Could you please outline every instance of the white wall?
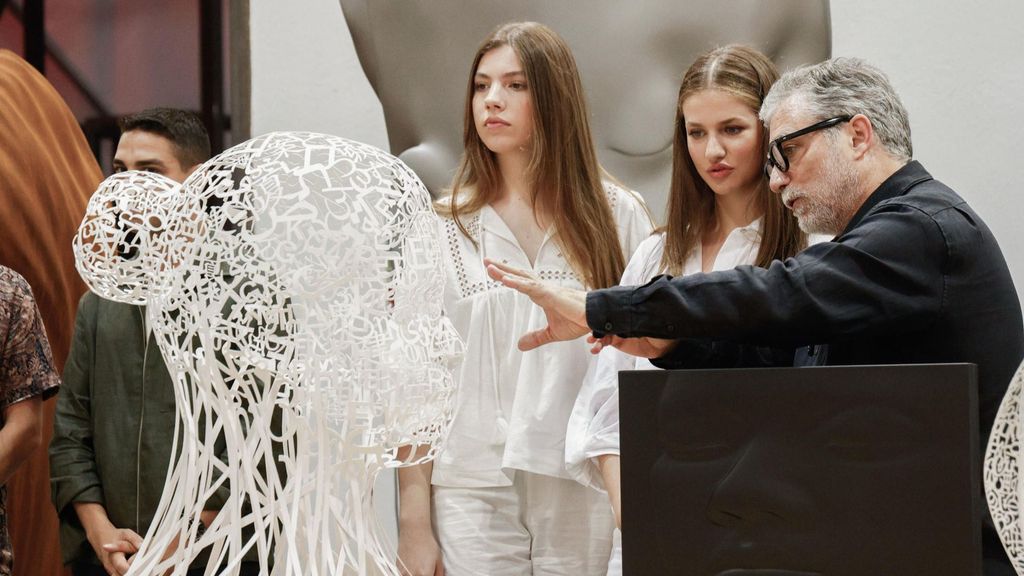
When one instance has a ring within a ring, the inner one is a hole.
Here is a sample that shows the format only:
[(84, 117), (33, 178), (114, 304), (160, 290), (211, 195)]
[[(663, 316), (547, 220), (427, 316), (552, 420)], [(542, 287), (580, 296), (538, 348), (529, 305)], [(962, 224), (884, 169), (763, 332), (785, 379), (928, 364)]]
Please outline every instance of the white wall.
[(937, 0), (930, 2), (896, 2), (889, 0), (832, 0), (833, 55), (864, 57), (887, 72), (909, 111), (916, 158), (934, 175), (965, 197), (995, 233), (1009, 264), (1019, 295), (1024, 294), (1024, 189), (1024, 5), (1020, 0)]
[[(890, 0), (832, 0), (834, 55), (862, 56), (887, 71), (910, 111), (916, 156), (937, 177), (961, 193), (987, 221), (1003, 247), (1020, 294), (1024, 294), (1024, 231), (1018, 223), (1024, 216), (1024, 146), (1020, 143), (1024, 122), (1024, 3), (1017, 0), (935, 0), (931, 2), (894, 2)], [(273, 130), (312, 130), (334, 134), (388, 148), (382, 111), (358, 63), (338, 0), (305, 0), (290, 2), (252, 0), (251, 28), (252, 50), (252, 129), (254, 135)], [(388, 520), (393, 519), (393, 488), (389, 477), (376, 494)]]
[(361, 69), (338, 0), (251, 0), (251, 63), (252, 77), (251, 124), (253, 136), (276, 130), (303, 130), (327, 133), (359, 141), (387, 149), (388, 143), (381, 107)]
[[(1024, 132), (1024, 5), (1020, 0), (935, 0), (931, 2), (893, 2), (889, 0), (832, 0), (833, 54), (864, 57), (887, 71), (910, 111), (916, 157), (939, 179), (950, 185), (971, 203), (991, 227), (1002, 246), (1020, 294), (1024, 294), (1024, 230), (1016, 224), (1024, 215), (1024, 153), (1020, 137)], [(279, 129), (305, 129), (332, 133), (387, 148), (387, 141), (381, 109), (360, 68), (337, 0), (304, 0), (293, 2), (252, 0), (252, 125), (254, 134)]]

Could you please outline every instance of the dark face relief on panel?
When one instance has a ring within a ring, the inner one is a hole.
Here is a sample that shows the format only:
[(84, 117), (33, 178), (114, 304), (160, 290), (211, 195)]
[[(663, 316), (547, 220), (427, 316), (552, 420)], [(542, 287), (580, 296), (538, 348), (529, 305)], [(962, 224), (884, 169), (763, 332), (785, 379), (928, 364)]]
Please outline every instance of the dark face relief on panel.
[[(648, 490), (656, 496), (647, 510), (630, 508), (631, 493), (638, 488), (631, 470), (627, 406), (623, 406), (624, 509), (626, 574), (675, 574), (720, 576), (972, 574), (978, 553), (972, 463), (974, 441), (967, 366), (954, 367), (955, 374), (940, 373), (932, 366), (917, 371), (894, 367), (669, 372), (664, 388), (654, 400), (650, 441), (657, 444), (646, 459)], [(630, 535), (630, 520), (645, 522), (653, 537), (639, 550)]]

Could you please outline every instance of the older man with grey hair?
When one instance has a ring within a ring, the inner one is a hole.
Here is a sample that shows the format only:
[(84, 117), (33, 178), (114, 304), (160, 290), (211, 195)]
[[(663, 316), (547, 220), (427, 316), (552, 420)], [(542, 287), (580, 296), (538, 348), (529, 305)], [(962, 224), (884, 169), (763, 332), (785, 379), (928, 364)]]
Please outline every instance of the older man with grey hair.
[[(488, 263), (491, 276), (528, 295), (546, 311), (549, 326), (523, 336), (519, 347), (527, 349), (594, 331), (595, 351), (607, 344), (651, 359), (662, 368), (685, 368), (698, 353), (706, 367), (709, 354), (719, 366), (747, 365), (760, 354), (743, 354), (751, 346), (798, 347), (797, 365), (847, 365), (958, 362), (977, 363), (982, 443), (986, 442), (1003, 394), (1024, 353), (1024, 328), (1017, 294), (1000, 248), (987, 226), (961, 197), (931, 176), (920, 163), (913, 161), (908, 115), (884, 73), (858, 59), (838, 58), (788, 72), (771, 89), (760, 112), (772, 138), (765, 168), (772, 190), (780, 194), (805, 231), (836, 235), (832, 241), (815, 244), (794, 257), (763, 268), (744, 266), (732, 270), (674, 278), (663, 275), (640, 287), (619, 287), (585, 293), (551, 285), (497, 262)], [(990, 520), (982, 528), (986, 575), (1013, 574)]]

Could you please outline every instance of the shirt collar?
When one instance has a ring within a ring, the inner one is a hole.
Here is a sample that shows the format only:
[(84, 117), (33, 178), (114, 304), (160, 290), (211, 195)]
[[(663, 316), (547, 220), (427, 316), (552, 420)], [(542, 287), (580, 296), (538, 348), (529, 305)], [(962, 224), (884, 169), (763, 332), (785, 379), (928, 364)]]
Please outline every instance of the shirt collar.
[(740, 235), (748, 242), (760, 242), (764, 217), (763, 215), (762, 215), (745, 226), (739, 227), (730, 232), (725, 241), (728, 242), (730, 237), (736, 235)]
[[(482, 208), (478, 215), (478, 217), (476, 229), (470, 229), (471, 236), (478, 242), (482, 232), (481, 228), (501, 238), (517, 247), (521, 248), (518, 240), (506, 223), (493, 207), (486, 203)], [(538, 251), (538, 255), (543, 251), (543, 247), (551, 238), (554, 234), (554, 225), (549, 225), (544, 237), (542, 241), (541, 250)]]
[(489, 204), (485, 204), (481, 209), (479, 216), (479, 229), (475, 231), (478, 236), (482, 234), (482, 230), (486, 230), (490, 233), (516, 246), (519, 246), (518, 242), (514, 235), (505, 222)]
[(746, 234), (753, 234), (759, 237), (761, 233), (764, 217), (763, 215), (750, 222), (748, 225), (738, 228)]
[(840, 235), (844, 234), (856, 226), (863, 217), (875, 206), (883, 201), (904, 195), (912, 188), (922, 182), (933, 179), (918, 161), (912, 160), (895, 172), (888, 178), (870, 195), (856, 212)]

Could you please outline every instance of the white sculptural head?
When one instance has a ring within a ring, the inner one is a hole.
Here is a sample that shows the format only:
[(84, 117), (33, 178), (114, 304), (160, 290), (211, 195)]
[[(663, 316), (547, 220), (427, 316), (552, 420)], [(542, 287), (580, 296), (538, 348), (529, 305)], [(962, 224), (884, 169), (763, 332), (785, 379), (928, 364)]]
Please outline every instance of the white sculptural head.
[(167, 270), (172, 253), (181, 251), (189, 220), (177, 217), (177, 213), (183, 209), (179, 183), (155, 173), (132, 171), (114, 174), (102, 182), (88, 203), (86, 214), (72, 243), (79, 273), (95, 293), (109, 299), (140, 305), (146, 304), (154, 288), (160, 284), (159, 276)]
[[(147, 174), (123, 173), (107, 179), (90, 205), (75, 245), (83, 277), (101, 296), (145, 305), (161, 350), (178, 387), (179, 415), (194, 427), (199, 412), (218, 423), (203, 436), (192, 436), (193, 454), (186, 449), (181, 463), (197, 470), (217, 470), (204, 465), (217, 438), (227, 438), (228, 471), (198, 474), (198, 482), (212, 485), (222, 481), (265, 516), (263, 534), (281, 550), (301, 538), (305, 547), (316, 526), (334, 521), (342, 526), (339, 534), (370, 534), (348, 524), (373, 521), (364, 514), (342, 507), (312, 511), (302, 500), (318, 492), (329, 500), (339, 480), (358, 478), (368, 493), (377, 469), (431, 459), (444, 440), (453, 413), (453, 384), (447, 365), (462, 346), (441, 309), (442, 270), (437, 224), (426, 189), (403, 163), (376, 148), (327, 135), (306, 133), (271, 133), (235, 146), (200, 166), (179, 189), (171, 181)], [(322, 561), (309, 556), (344, 557), (337, 548), (351, 543), (317, 542), (323, 553), (304, 554), (309, 565)], [(168, 480), (168, 490), (202, 493), (189, 483), (193, 472)], [(254, 481), (230, 469), (256, 462), (265, 478)], [(168, 509), (163, 517), (179, 531), (182, 525)], [(165, 228), (144, 227), (156, 217)], [(411, 446), (408, 457), (399, 457), (399, 448)], [(288, 519), (305, 518), (289, 530)]]

